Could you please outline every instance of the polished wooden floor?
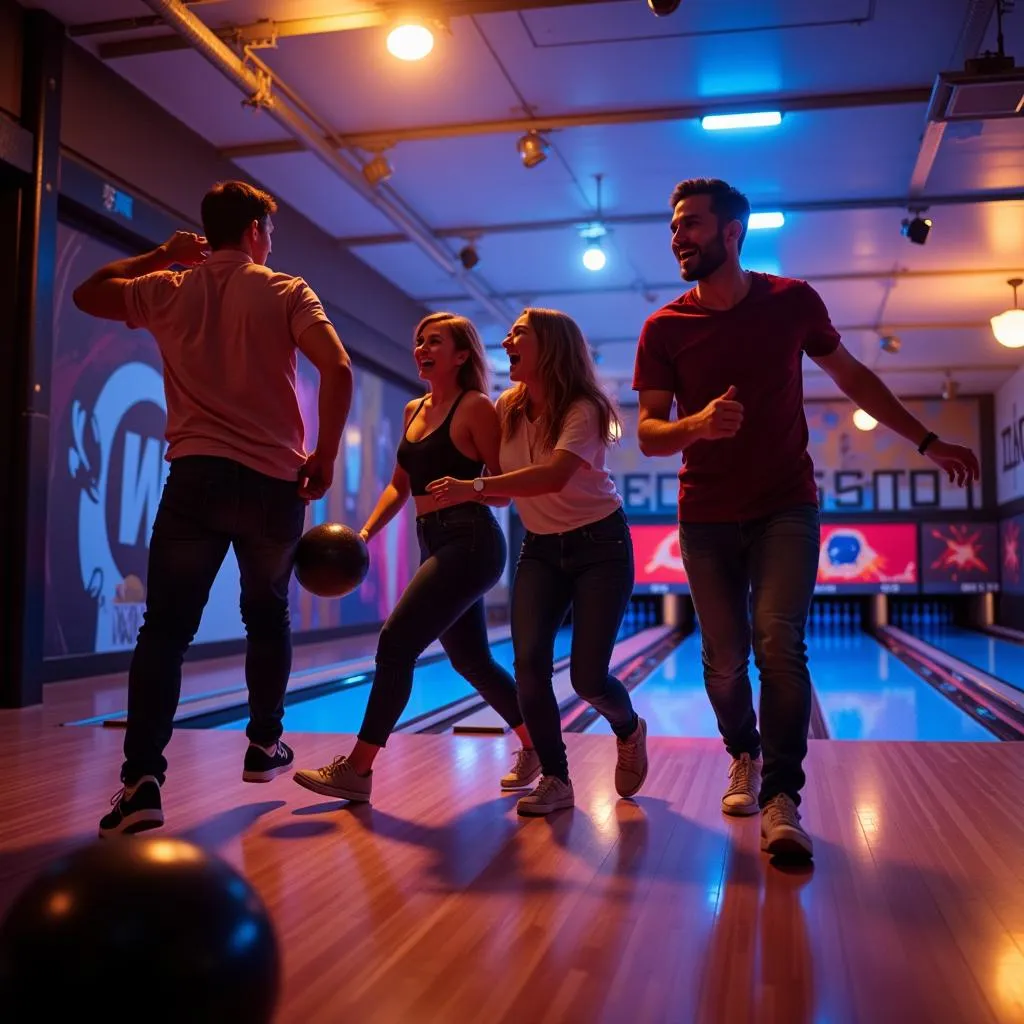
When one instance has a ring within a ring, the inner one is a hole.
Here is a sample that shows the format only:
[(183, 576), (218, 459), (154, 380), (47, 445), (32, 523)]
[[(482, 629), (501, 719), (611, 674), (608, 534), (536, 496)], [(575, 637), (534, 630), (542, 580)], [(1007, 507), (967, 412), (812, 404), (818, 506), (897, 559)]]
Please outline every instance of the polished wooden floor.
[[(785, 1022), (795, 1024), (1022, 1021), (1024, 1013), (1024, 744), (811, 743), (804, 819), (817, 844), (814, 866), (799, 870), (771, 864), (758, 848), (758, 819), (729, 820), (718, 811), (727, 762), (717, 742), (652, 739), (650, 779), (635, 802), (617, 800), (612, 783), (614, 744), (609, 736), (567, 736), (578, 806), (547, 819), (521, 819), (496, 785), (513, 748), (508, 736), (396, 736), (378, 764), (373, 805), (354, 808), (316, 797), (284, 777), (262, 787), (240, 782), (244, 737), (238, 732), (178, 730), (169, 749), (171, 768), (165, 791), (166, 831), (214, 849), (244, 872), (267, 902), (284, 949), (285, 981), (277, 1019), (282, 1022), (627, 1022)], [(0, 913), (40, 865), (75, 843), (89, 842), (115, 788), (123, 732), (110, 728), (52, 726), (38, 710), (0, 713)], [(320, 765), (348, 747), (349, 737), (290, 735), (301, 765)]]

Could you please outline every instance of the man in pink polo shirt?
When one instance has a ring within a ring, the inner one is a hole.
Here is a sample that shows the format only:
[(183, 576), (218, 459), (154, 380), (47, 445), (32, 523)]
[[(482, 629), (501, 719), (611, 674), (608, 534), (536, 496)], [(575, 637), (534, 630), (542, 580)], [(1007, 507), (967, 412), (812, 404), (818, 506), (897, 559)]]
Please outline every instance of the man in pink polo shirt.
[[(161, 795), (167, 764), (164, 754), (180, 694), (182, 660), (197, 630), (211, 587), (231, 545), (240, 569), (241, 611), (247, 634), (245, 670), (250, 712), (242, 780), (265, 783), (290, 768), (294, 753), (282, 740), (283, 701), (292, 661), (288, 588), (308, 500), (320, 498), (329, 488), (352, 393), (351, 363), (317, 296), (303, 280), (267, 268), (276, 203), (271, 196), (241, 181), (216, 184), (202, 201), (203, 237), (180, 231), (153, 252), (107, 264), (76, 289), (73, 300), (82, 312), (149, 330), (158, 343), (164, 366), (169, 472), (150, 540), (146, 611), (129, 671), (128, 715), (120, 791), (100, 825), (100, 835), (146, 830), (164, 824)], [(295, 382), (297, 350), (303, 352), (320, 373), (317, 448), (307, 456)]]
[[(910, 443), (960, 485), (979, 478), (978, 460), (968, 448), (940, 440), (907, 410), (875, 374), (844, 349), (820, 296), (804, 281), (743, 270), (738, 262), (751, 208), (745, 196), (722, 180), (694, 179), (678, 183), (671, 197), (671, 247), (683, 278), (698, 285), (652, 314), (644, 324), (637, 349), (633, 386), (639, 393), (639, 445), (650, 457), (683, 453), (679, 502), (681, 551), (701, 629), (705, 684), (732, 764), (721, 808), (729, 815), (761, 814), (762, 848), (772, 854), (812, 855), (812, 841), (800, 824), (799, 806), (811, 705), (804, 630), (816, 579), (820, 541), (818, 499), (803, 405), (802, 362), (806, 354), (860, 407)], [(751, 640), (761, 680), (761, 734), (758, 730), (747, 670)], [(670, 418), (673, 400), (679, 416)]]

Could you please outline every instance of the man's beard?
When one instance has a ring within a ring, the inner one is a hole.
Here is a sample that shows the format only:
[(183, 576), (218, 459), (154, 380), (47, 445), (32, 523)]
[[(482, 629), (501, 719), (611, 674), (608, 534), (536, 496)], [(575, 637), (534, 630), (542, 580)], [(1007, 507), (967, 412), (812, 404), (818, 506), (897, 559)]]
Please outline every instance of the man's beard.
[(700, 281), (707, 278), (722, 266), (727, 261), (727, 254), (722, 235), (720, 232), (714, 240), (705, 247), (701, 248), (693, 266), (688, 270), (683, 270), (682, 265), (680, 269), (682, 278), (687, 281)]

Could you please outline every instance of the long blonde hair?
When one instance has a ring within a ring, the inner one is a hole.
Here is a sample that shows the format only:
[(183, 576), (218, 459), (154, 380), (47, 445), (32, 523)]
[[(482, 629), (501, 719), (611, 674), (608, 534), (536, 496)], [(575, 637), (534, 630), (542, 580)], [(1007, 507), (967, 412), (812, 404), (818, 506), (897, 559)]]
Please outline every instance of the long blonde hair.
[(414, 343), (418, 342), (425, 328), (434, 324), (443, 324), (448, 327), (456, 350), (468, 352), (468, 359), (460, 366), (457, 376), (457, 383), (461, 389), (479, 391), (486, 395), (490, 394), (488, 365), (486, 359), (483, 346), (476, 328), (470, 320), (457, 314), (441, 311), (428, 315), (421, 320), (414, 331)]
[[(621, 424), (615, 407), (598, 383), (591, 352), (578, 325), (571, 317), (560, 311), (538, 308), (527, 308), (524, 313), (538, 340), (538, 371), (544, 391), (547, 408), (543, 418), (543, 446), (553, 448), (561, 432), (565, 418), (572, 404), (581, 398), (590, 401), (597, 411), (600, 435), (606, 445), (621, 435)], [(504, 402), (502, 429), (506, 439), (514, 433), (526, 414), (528, 399), (526, 386), (520, 383)]]

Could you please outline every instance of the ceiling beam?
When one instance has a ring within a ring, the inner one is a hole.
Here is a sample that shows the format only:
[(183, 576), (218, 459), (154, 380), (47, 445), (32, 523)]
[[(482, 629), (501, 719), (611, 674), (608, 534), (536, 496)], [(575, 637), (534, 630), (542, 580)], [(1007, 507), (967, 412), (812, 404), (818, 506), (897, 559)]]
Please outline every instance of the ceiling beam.
[[(1020, 273), (1020, 269), (992, 268), (977, 268), (919, 269), (891, 268), (875, 270), (827, 273), (787, 274), (791, 278), (819, 284), (823, 283), (865, 280), (902, 280), (919, 278), (1012, 275)], [(669, 292), (675, 294), (688, 290), (680, 280), (666, 283), (649, 284), (645, 282), (626, 285), (568, 289), (562, 288), (529, 288), (499, 293), (494, 297), (510, 301), (521, 300), (527, 296), (532, 298), (545, 297), (576, 297), (597, 295), (634, 294)], [(453, 294), (415, 298), (429, 307), (464, 301), (464, 295)]]
[[(754, 112), (767, 109), (779, 111), (783, 114), (799, 112), (926, 103), (932, 93), (929, 86), (849, 92), (798, 94), (789, 95), (773, 93), (733, 97), (727, 100), (705, 101), (701, 103), (619, 110), (607, 109), (581, 113), (544, 114), (535, 112), (532, 116), (495, 120), (388, 129), (355, 133), (338, 133), (336, 137), (346, 145), (374, 152), (385, 150), (404, 142), (436, 140), (477, 135), (518, 134), (532, 130), (544, 133), (582, 127), (693, 120), (712, 114)], [(229, 159), (295, 153), (299, 147), (291, 140), (270, 142), (247, 143), (221, 148), (221, 154)]]
[[(592, 216), (589, 211), (574, 217), (543, 220), (469, 225), (433, 229), (437, 238), (461, 238), (578, 228), (591, 222)], [(767, 201), (754, 205), (754, 209), (778, 211), (785, 213), (826, 213), (853, 210), (906, 209), (907, 200), (903, 196), (869, 198), (841, 198), (816, 201)], [(1024, 201), (1024, 188), (1015, 188), (927, 197), (926, 203), (931, 207)], [(667, 226), (670, 214), (667, 204), (664, 210), (640, 214), (602, 215), (601, 222), (607, 226), (659, 224)], [(404, 234), (383, 234), (339, 237), (335, 241), (348, 248), (391, 244), (406, 241)]]
[[(211, 28), (225, 42), (275, 46), (281, 38), (326, 34), (388, 26), (399, 12), (409, 13), (410, 3), (381, 2), (360, 10), (339, 14), (280, 20), (264, 19), (249, 23)], [(465, 17), (525, 10), (615, 2), (615, 0), (448, 0), (413, 4), (419, 13), (445, 24), (453, 17)], [(99, 56), (105, 60), (185, 49), (180, 40), (171, 33), (99, 44)], [(78, 38), (158, 27), (161, 23), (149, 16), (79, 24), (69, 29), (69, 34)]]

